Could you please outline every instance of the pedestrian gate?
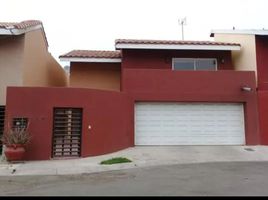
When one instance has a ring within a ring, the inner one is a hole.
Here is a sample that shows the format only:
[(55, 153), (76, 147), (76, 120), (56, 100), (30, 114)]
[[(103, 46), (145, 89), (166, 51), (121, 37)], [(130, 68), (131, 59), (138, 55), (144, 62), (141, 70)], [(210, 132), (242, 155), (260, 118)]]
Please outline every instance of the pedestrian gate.
[(81, 153), (81, 144), (82, 122), (82, 109), (80, 108), (54, 108), (53, 132), (53, 142), (52, 156), (53, 158), (66, 157), (80, 157)]

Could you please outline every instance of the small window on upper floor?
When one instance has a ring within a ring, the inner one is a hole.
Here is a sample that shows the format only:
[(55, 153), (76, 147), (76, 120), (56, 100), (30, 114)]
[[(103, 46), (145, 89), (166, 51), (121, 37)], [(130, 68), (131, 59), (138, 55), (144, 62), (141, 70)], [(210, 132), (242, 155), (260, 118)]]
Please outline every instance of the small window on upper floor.
[(217, 59), (211, 58), (173, 58), (173, 70), (203, 70), (216, 71), (217, 69)]

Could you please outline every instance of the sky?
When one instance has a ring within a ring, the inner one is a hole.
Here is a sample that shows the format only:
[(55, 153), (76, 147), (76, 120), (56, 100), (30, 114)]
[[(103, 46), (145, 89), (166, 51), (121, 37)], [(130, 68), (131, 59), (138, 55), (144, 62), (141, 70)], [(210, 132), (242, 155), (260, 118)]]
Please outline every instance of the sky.
[[(3, 22), (19, 22), (25, 20), (33, 19), (42, 21), (44, 26), (49, 45), (49, 50), (55, 58), (59, 61), (58, 57), (63, 54), (75, 49), (96, 50), (114, 50), (114, 39), (147, 39), (178, 40), (182, 39), (181, 27), (178, 22), (179, 19), (186, 17), (186, 24), (184, 27), (184, 40), (214, 40), (209, 36), (212, 29), (231, 29), (234, 27), (237, 29), (268, 29), (268, 0), (0, 0), (1, 4), (0, 20)], [(60, 63), (64, 65), (67, 63)]]

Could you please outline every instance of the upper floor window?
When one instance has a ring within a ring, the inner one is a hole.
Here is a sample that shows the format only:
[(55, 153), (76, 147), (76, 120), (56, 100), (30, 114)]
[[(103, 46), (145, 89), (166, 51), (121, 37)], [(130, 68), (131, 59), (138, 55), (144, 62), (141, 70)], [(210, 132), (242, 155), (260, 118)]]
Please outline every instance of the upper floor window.
[(173, 58), (173, 66), (172, 66), (174, 70), (209, 70), (216, 71), (217, 69), (217, 59), (213, 58)]

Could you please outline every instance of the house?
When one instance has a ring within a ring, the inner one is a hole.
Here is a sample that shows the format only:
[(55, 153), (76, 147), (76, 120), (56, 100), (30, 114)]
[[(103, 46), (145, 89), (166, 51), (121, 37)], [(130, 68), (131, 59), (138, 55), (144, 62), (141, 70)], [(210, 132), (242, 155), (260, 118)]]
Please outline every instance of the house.
[(27, 21), (23, 21), (19, 23), (13, 23), (0, 22), (0, 136), (3, 132), (5, 115), (6, 97), (6, 88), (9, 86), (35, 86), (52, 87), (50, 86), (61, 87), (67, 85), (67, 77), (64, 71), (57, 61), (51, 55), (48, 50), (48, 44), (43, 25), (41, 21), (33, 20), (29, 20)]
[(261, 143), (259, 128), (255, 71), (243, 71), (235, 69), (232, 53), (241, 51), (242, 46), (238, 43), (202, 41), (137, 40), (120, 39), (115, 41), (115, 51), (107, 51), (75, 50), (61, 56), (61, 60), (70, 62), (70, 86), (63, 88), (11, 87), (7, 88), (7, 122), (14, 122), (18, 116), (31, 122), (29, 130), (34, 136), (28, 148), (26, 160), (40, 160), (75, 157), (83, 157), (101, 155), (137, 145), (255, 145)]
[(268, 59), (267, 57), (268, 53), (268, 30), (213, 30), (211, 33), (211, 37), (214, 37), (215, 41), (234, 42), (234, 41), (240, 43), (243, 47), (239, 53), (235, 52), (232, 52), (232, 56), (235, 66), (237, 70), (246, 70), (255, 71), (256, 79), (257, 83), (259, 116), (259, 124), (260, 128), (261, 144), (266, 145), (268, 144), (268, 125), (267, 127), (268, 113)]

